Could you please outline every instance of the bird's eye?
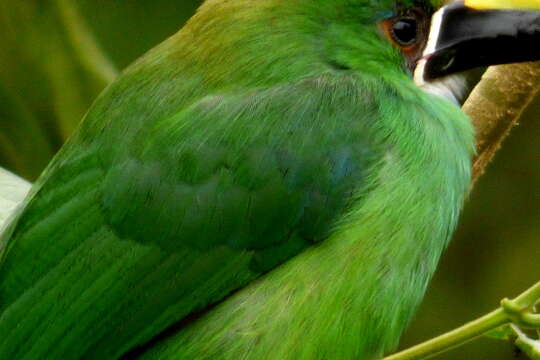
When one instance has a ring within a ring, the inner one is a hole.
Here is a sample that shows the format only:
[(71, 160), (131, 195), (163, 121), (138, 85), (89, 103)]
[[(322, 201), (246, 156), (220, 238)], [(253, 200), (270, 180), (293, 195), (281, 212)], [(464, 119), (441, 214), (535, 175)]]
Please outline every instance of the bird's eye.
[(397, 18), (393, 23), (391, 27), (391, 34), (396, 43), (402, 46), (409, 46), (415, 43), (417, 39), (417, 31), (418, 29), (417, 20), (413, 18)]
[(406, 52), (416, 51), (426, 41), (425, 36), (428, 31), (429, 25), (429, 18), (423, 10), (419, 9), (412, 9), (402, 13), (397, 16), (382, 21), (379, 25), (383, 32), (389, 40), (403, 51)]
[(385, 19), (379, 25), (382, 35), (388, 39), (395, 47), (399, 49), (403, 56), (409, 69), (414, 70), (417, 61), (421, 56), (427, 41), (427, 37), (429, 33), (430, 19), (430, 14), (420, 8), (413, 8), (399, 12), (397, 16)]

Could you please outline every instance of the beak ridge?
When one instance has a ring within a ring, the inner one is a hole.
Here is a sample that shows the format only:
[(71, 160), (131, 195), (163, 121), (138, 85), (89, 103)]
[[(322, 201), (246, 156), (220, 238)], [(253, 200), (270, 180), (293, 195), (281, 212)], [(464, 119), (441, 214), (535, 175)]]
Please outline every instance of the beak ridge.
[[(471, 0), (465, 3), (461, 2), (453, 3), (442, 8), (433, 16), (429, 39), (422, 58), (418, 62), (415, 72), (415, 81), (420, 84), (441, 77), (477, 67), (528, 61), (540, 60), (540, 11), (512, 10), (502, 10), (498, 9), (480, 10), (467, 6), (467, 4), (474, 4), (482, 9), (490, 4), (499, 3), (504, 0)], [(515, 0), (527, 2), (537, 2), (540, 8), (540, 1), (528, 0)]]

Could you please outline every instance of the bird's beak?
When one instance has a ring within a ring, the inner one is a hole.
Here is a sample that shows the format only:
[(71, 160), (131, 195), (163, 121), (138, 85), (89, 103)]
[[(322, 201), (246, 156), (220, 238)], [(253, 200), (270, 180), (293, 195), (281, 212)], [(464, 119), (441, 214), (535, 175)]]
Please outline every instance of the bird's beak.
[(540, 60), (540, 0), (466, 0), (452, 3), (441, 8), (433, 17), (428, 41), (422, 57), (418, 62), (415, 72), (415, 80), (419, 85), (437, 78), (471, 69), (476, 67), (528, 61)]

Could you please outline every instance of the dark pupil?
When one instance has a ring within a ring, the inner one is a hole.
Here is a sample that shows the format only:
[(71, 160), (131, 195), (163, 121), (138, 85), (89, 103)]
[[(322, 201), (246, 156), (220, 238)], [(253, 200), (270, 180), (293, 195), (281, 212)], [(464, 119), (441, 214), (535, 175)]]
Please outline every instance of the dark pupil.
[(415, 42), (417, 34), (417, 25), (416, 20), (412, 19), (398, 19), (393, 25), (392, 31), (396, 41), (401, 45), (409, 45)]

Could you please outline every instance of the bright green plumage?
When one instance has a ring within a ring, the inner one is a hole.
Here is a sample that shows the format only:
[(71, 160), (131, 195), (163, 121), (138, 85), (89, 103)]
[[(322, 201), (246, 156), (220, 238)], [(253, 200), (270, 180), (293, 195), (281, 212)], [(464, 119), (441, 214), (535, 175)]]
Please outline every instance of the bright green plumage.
[[(413, 84), (399, 52), (381, 37), (376, 24), (395, 9), (391, 1), (343, 0), (305, 0), (223, 1), (208, 1), (183, 30), (130, 67), (93, 105), (80, 129), (43, 174), (22, 211), (1, 239), (0, 307), (0, 359), (105, 359), (118, 357), (148, 341), (182, 319), (175, 335), (163, 342), (154, 341), (142, 358), (212, 359), (370, 359), (393, 347), (421, 298), (441, 252), (450, 237), (469, 184), (472, 129), (457, 106), (423, 92)], [(237, 289), (238, 293), (209, 309)]]

